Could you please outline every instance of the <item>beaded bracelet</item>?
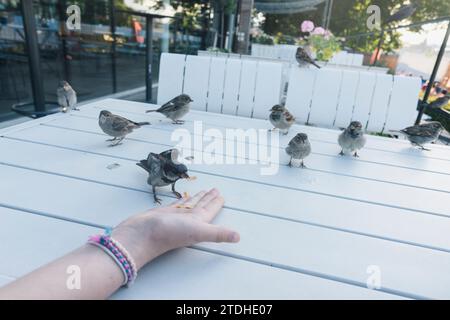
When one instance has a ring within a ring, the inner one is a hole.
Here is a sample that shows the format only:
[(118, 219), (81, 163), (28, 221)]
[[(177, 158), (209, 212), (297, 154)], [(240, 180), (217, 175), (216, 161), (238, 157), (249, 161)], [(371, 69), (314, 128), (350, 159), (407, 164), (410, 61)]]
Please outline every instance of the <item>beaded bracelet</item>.
[(88, 241), (88, 243), (96, 246), (103, 250), (107, 254), (113, 259), (120, 268), (124, 276), (123, 286), (133, 284), (137, 276), (137, 270), (136, 265), (134, 261), (128, 252), (118, 241), (113, 239), (108, 235), (99, 235), (95, 236), (91, 236)]

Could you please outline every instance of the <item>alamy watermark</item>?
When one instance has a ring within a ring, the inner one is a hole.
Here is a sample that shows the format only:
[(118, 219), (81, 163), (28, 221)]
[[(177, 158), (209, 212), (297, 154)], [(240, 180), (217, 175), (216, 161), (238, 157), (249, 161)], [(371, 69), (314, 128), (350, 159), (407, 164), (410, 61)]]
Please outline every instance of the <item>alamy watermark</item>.
[(173, 131), (170, 140), (176, 143), (175, 148), (181, 152), (180, 162), (211, 165), (215, 164), (222, 165), (249, 164), (260, 165), (260, 175), (274, 175), (278, 173), (280, 163), (279, 159), (280, 152), (279, 133), (272, 133), (265, 129), (245, 129), (226, 128), (224, 132), (218, 129), (210, 128), (205, 130), (201, 121), (195, 121), (194, 126), (193, 135), (189, 130), (181, 128)]
[(73, 31), (77, 30), (81, 30), (81, 10), (79, 6), (77, 5), (71, 5), (67, 8), (66, 12), (68, 16), (68, 18), (66, 21), (66, 26), (68, 30)]
[(366, 23), (367, 26), (370, 31), (377, 30), (381, 30), (381, 8), (377, 5), (370, 5), (367, 9), (366, 13), (370, 15), (369, 16)]
[(381, 289), (381, 269), (379, 266), (375, 265), (371, 265), (367, 267), (366, 272), (369, 275), (366, 282), (367, 288), (373, 290), (377, 290)]
[(69, 276), (67, 278), (66, 282), (66, 286), (68, 290), (81, 290), (81, 269), (79, 266), (75, 265), (71, 265), (67, 267), (66, 272)]

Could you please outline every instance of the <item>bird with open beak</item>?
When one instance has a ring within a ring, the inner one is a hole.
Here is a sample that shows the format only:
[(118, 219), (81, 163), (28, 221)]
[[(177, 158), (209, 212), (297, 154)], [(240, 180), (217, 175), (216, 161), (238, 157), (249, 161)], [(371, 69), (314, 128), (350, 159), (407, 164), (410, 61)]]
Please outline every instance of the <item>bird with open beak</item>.
[(140, 161), (137, 165), (147, 171), (149, 175), (147, 180), (147, 184), (151, 185), (155, 203), (161, 204), (161, 199), (158, 198), (156, 192), (156, 187), (164, 187), (170, 185), (172, 186), (172, 191), (178, 199), (182, 198), (181, 194), (175, 190), (175, 183), (181, 179), (190, 179), (187, 168), (183, 163), (178, 162), (179, 152), (177, 149), (170, 149), (159, 154), (151, 153), (148, 155), (147, 159)]

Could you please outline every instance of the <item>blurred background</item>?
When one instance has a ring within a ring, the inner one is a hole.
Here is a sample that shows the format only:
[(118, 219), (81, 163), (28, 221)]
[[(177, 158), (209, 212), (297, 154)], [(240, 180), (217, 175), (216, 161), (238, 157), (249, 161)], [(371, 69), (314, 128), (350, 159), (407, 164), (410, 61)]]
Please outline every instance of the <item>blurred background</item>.
[[(24, 3), (32, 7), (38, 43), (40, 76), (38, 80), (43, 84), (46, 101), (56, 101), (56, 88), (60, 80), (68, 80), (77, 92), (80, 102), (115, 94), (130, 100), (145, 101), (146, 61), (146, 23), (145, 14), (156, 14), (166, 16), (153, 18), (152, 65), (152, 75), (155, 92), (151, 100), (156, 100), (159, 58), (161, 52), (196, 54), (200, 51), (260, 55), (279, 55), (271, 58), (283, 58), (281, 53), (273, 52), (274, 47), (281, 52), (299, 45), (308, 46), (317, 60), (326, 62), (341, 59), (339, 63), (375, 67), (383, 72), (423, 77), (424, 89), (430, 77), (447, 29), (450, 12), (450, 0), (444, 0), (219, 0), (176, 1), (166, 0), (81, 0), (77, 1), (61, 0), (0, 0), (0, 122), (19, 117), (11, 109), (11, 105), (33, 101), (30, 59), (26, 45), (27, 38), (24, 28)], [(450, 87), (450, 47), (446, 47), (431, 93), (430, 100), (443, 95)], [(81, 30), (66, 30), (67, 8), (75, 4), (81, 8)], [(413, 13), (403, 19), (391, 20), (392, 15), (402, 7), (413, 3), (417, 6)], [(378, 24), (369, 23), (371, 15), (367, 9), (372, 5), (378, 6), (381, 20)], [(343, 54), (358, 54), (362, 61), (343, 61)], [(267, 54), (267, 45), (273, 50)]]

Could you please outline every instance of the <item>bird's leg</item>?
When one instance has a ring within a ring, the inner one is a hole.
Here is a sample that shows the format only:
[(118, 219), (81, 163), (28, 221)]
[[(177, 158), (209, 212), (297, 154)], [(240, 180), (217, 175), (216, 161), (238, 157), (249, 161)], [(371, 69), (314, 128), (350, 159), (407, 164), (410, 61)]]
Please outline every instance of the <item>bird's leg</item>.
[(421, 145), (419, 145), (420, 149), (424, 151), (431, 151), (431, 149), (426, 148)]
[(302, 160), (301, 163), (301, 168), (307, 168), (304, 163), (304, 160)]
[(359, 158), (359, 156), (357, 152), (357, 150), (354, 154), (355, 159), (356, 158)]
[(288, 135), (289, 131), (290, 130), (287, 130), (283, 132), (284, 137), (286, 135)]
[(156, 189), (155, 186), (152, 186), (152, 190), (154, 199), (154, 202), (160, 205), (161, 205), (161, 199), (157, 197), (156, 193)]
[(120, 145), (124, 139), (124, 137), (122, 137), (118, 139), (116, 143), (112, 143), (110, 146), (110, 147), (114, 147)]
[(290, 167), (292, 167), (292, 158), (291, 156), (290, 161), (288, 165)]
[(180, 125), (184, 124), (186, 122), (183, 120), (175, 120), (174, 119), (173, 124)]
[(178, 192), (175, 190), (175, 183), (173, 183), (172, 186), (172, 191), (178, 199), (181, 199), (182, 197), (182, 195)]
[(109, 142), (112, 142), (116, 140), (118, 138), (114, 137), (113, 139), (108, 139), (105, 141)]
[(343, 150), (340, 150), (342, 151), (338, 154), (341, 156), (344, 156), (345, 155)]
[(267, 131), (272, 132), (276, 131), (277, 128), (272, 128), (274, 129), (270, 129)]

